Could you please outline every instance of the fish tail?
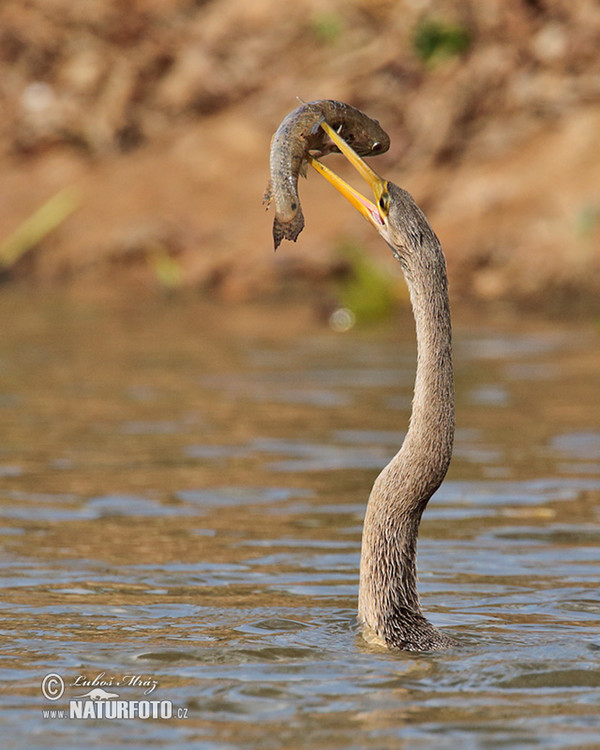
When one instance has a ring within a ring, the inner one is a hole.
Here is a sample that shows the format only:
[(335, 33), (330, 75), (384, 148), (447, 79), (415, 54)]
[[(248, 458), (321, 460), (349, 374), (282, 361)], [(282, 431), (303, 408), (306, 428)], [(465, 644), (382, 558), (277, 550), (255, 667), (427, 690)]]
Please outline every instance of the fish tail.
[(295, 242), (305, 225), (304, 216), (300, 207), (292, 220), (288, 222), (284, 222), (275, 217), (273, 224), (273, 228), (274, 250), (278, 248), (282, 240), (285, 239)]

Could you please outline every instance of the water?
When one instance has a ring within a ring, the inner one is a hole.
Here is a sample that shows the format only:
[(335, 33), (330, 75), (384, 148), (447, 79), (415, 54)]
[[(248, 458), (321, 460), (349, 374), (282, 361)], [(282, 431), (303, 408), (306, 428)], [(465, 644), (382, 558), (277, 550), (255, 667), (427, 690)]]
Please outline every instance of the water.
[[(297, 312), (214, 311), (196, 302), (83, 303), (5, 294), (0, 300), (3, 329), (0, 356), (1, 617), (0, 726), (3, 748), (153, 747), (240, 748), (600, 748), (600, 566), (600, 337), (591, 326), (519, 321), (455, 321), (458, 438), (450, 474), (425, 513), (419, 545), (420, 587), (424, 608), (433, 622), (461, 641), (454, 651), (418, 655), (378, 651), (364, 644), (354, 622), (362, 515), (373, 478), (400, 445), (407, 422), (414, 371), (413, 325), (408, 314), (379, 329), (341, 334), (299, 322)], [(123, 700), (171, 701), (172, 719), (61, 720), (43, 712), (63, 709), (94, 686), (94, 681)], [(43, 697), (40, 684), (50, 672), (64, 679), (65, 692), (56, 702)]]

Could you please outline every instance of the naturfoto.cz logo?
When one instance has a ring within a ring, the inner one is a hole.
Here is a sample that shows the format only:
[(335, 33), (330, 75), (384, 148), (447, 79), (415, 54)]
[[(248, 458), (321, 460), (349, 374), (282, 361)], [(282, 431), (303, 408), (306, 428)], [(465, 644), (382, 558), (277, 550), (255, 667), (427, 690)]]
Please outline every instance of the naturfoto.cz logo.
[[(42, 710), (43, 718), (52, 719), (174, 719), (188, 719), (188, 707), (174, 707), (171, 701), (150, 699), (146, 697), (135, 699), (127, 699), (112, 688), (134, 688), (143, 689), (143, 697), (152, 694), (158, 685), (158, 680), (140, 675), (124, 675), (120, 677), (107, 677), (106, 673), (102, 672), (91, 679), (83, 675), (79, 675), (70, 682), (68, 687), (75, 690), (79, 693), (70, 697), (66, 708), (53, 707)], [(41, 683), (42, 695), (49, 701), (56, 702), (62, 698), (67, 687), (62, 676), (56, 673), (46, 674)], [(78, 690), (89, 688), (84, 694)]]

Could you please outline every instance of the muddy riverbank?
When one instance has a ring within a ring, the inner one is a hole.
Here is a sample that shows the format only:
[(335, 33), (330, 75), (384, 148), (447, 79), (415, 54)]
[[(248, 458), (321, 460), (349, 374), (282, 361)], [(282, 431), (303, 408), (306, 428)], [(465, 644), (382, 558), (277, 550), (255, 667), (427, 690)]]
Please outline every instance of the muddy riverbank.
[[(600, 127), (600, 11), (596, 3), (532, 2), (343, 3), (303, 0), (293, 7), (266, 0), (244, 6), (224, 0), (210, 2), (93, 0), (83, 7), (62, 0), (6, 1), (1, 8), (0, 96), (5, 114), (0, 129), (0, 258), (3, 282), (26, 279), (47, 285), (145, 290), (192, 288), (219, 300), (235, 301), (288, 299), (294, 291), (328, 299), (336, 294), (337, 282), (357, 272), (347, 248), (358, 250), (376, 270), (393, 277), (398, 272), (386, 248), (363, 221), (315, 174), (300, 186), (307, 226), (297, 242), (272, 253), (271, 216), (261, 208), (270, 135), (297, 100), (329, 97), (350, 101), (381, 121), (392, 137), (392, 149), (376, 161), (379, 172), (410, 190), (425, 209), (445, 248), (454, 299), (513, 303), (557, 310), (598, 304), (600, 288), (600, 149), (596, 140)], [(328, 162), (344, 174), (350, 174), (337, 156)]]

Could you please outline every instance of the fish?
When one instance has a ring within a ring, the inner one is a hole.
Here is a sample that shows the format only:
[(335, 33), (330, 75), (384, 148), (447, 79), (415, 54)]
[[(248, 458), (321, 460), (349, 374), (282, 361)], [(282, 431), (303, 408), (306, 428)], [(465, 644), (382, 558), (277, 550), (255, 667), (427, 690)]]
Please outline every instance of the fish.
[(390, 147), (390, 138), (378, 122), (356, 108), (337, 100), (317, 100), (302, 104), (286, 116), (272, 137), (270, 151), (270, 178), (262, 200), (267, 209), (274, 201), (275, 213), (273, 225), (274, 249), (278, 248), (283, 238), (295, 242), (305, 224), (298, 193), (298, 175), (306, 176), (309, 157), (318, 158), (332, 152), (340, 152), (320, 126), (322, 122), (327, 122), (361, 157), (385, 153)]

